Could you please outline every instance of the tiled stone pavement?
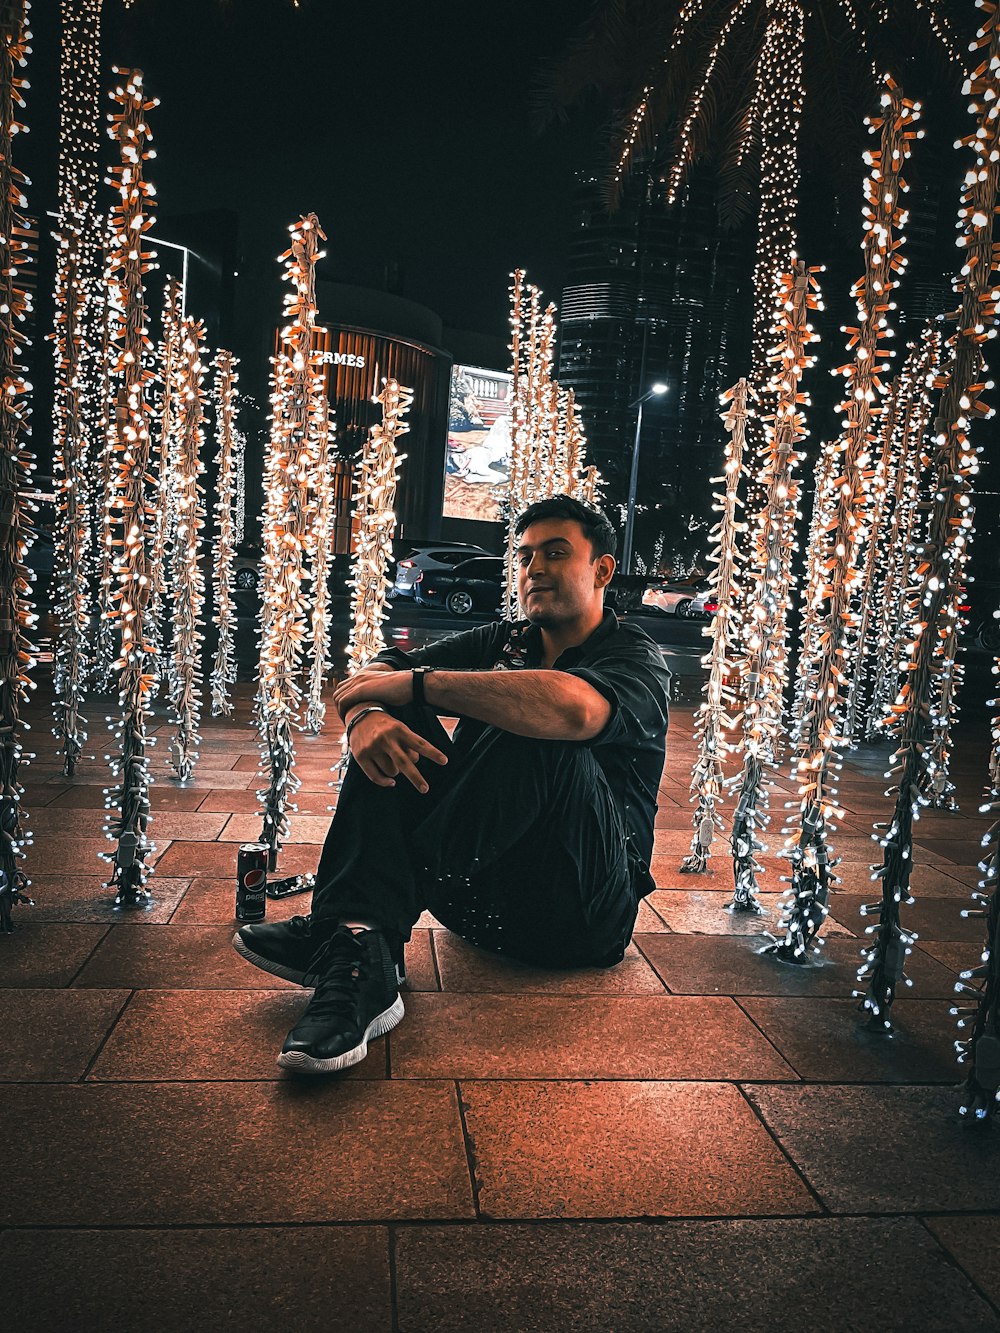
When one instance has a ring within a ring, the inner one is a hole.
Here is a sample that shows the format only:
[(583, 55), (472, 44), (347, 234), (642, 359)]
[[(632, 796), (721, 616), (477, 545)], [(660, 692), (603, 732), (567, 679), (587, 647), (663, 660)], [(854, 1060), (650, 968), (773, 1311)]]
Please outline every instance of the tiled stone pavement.
[[(984, 824), (975, 811), (986, 767), (983, 728), (968, 727), (955, 759), (961, 812), (930, 812), (921, 823), (910, 923), (920, 936), (891, 1039), (866, 1030), (850, 997), (871, 886), (870, 820), (884, 816), (884, 753), (861, 752), (845, 767), (841, 879), (822, 965), (790, 970), (758, 952), (775, 921), (778, 862), (766, 860), (763, 919), (727, 915), (729, 868), (723, 843), (704, 877), (677, 873), (689, 839), (690, 708), (675, 709), (657, 827), (656, 890), (644, 904), (626, 961), (611, 971), (548, 972), (507, 963), (467, 946), (424, 914), (408, 951), (407, 1019), (348, 1077), (307, 1082), (285, 1078), (273, 1056), (303, 1002), (299, 990), (247, 967), (232, 951), (235, 843), (257, 836), (255, 755), (245, 689), (236, 721), (206, 722), (197, 778), (180, 789), (154, 750), (154, 906), (140, 915), (115, 915), (101, 870), (104, 763), (87, 758), (73, 782), (62, 777), (41, 712), (31, 735), (38, 759), (24, 772), (35, 840), (29, 861), (37, 907), (17, 909), (17, 933), (0, 937), (0, 983), (7, 1021), (0, 1068), (5, 1148), (0, 1190), (0, 1322), (13, 1330), (387, 1330), (546, 1330), (1000, 1330), (1000, 1134), (971, 1133), (956, 1122), (949, 999), (956, 969), (978, 953), (979, 923), (963, 919)], [(281, 872), (313, 870), (332, 798), (325, 759), (337, 749), (334, 734), (302, 743), (303, 788)], [(301, 898), (267, 905), (272, 919), (304, 910)]]

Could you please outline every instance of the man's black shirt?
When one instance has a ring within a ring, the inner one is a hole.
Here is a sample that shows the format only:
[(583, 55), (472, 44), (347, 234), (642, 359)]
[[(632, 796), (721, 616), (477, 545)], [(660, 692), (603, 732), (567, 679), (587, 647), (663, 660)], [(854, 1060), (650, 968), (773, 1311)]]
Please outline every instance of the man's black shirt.
[[(602, 622), (583, 644), (564, 651), (552, 668), (583, 679), (606, 699), (612, 711), (602, 732), (585, 741), (605, 775), (629, 836), (629, 854), (636, 891), (640, 897), (656, 888), (648, 869), (652, 854), (658, 788), (664, 764), (670, 675), (658, 645), (639, 627), (619, 621), (612, 611), (605, 610)], [(501, 670), (540, 669), (542, 665), (541, 629), (525, 621), (496, 622), (446, 637), (439, 642), (406, 652), (389, 648), (374, 658), (403, 671), (422, 664), (447, 670)], [(472, 745), (489, 727), (478, 719), (460, 718), (453, 740), (460, 750)]]

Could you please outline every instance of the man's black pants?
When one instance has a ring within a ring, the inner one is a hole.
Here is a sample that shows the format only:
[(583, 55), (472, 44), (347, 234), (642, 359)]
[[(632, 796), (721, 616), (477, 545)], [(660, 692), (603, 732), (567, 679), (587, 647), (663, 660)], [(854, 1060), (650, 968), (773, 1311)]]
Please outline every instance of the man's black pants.
[(355, 761), (350, 760), (318, 868), (312, 907), (313, 920), (369, 920), (405, 940), (425, 907), (446, 927), (478, 946), (543, 966), (612, 965), (622, 959), (638, 909), (627, 861), (625, 830), (604, 774), (587, 746), (571, 742), (530, 739), (490, 727), (466, 749), (453, 744), (433, 711), (411, 706), (391, 711), (450, 757), (446, 767), (422, 759), (419, 766), (431, 789), (422, 795), (403, 777), (390, 789), (372, 784)]

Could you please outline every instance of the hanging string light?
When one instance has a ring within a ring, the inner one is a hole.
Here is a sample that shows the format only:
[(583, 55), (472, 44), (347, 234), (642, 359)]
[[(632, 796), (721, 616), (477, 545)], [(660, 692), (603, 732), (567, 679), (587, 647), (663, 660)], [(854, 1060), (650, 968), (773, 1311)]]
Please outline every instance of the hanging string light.
[[(958, 998), (951, 1010), (961, 1031), (971, 1026), (971, 1035), (955, 1040), (958, 1064), (971, 1063), (961, 1091), (959, 1113), (973, 1123), (981, 1123), (993, 1117), (1000, 1103), (1000, 878), (1000, 713), (992, 719), (992, 747), (989, 766), (989, 785), (979, 813), (991, 815), (994, 821), (982, 840), (983, 854), (979, 863), (983, 876), (979, 883), (979, 890), (972, 895), (975, 906), (962, 912), (964, 917), (985, 919), (986, 938), (979, 960), (971, 967), (960, 972), (955, 988)], [(1000, 697), (989, 700), (988, 707), (1000, 707)], [(993, 675), (1000, 676), (999, 659), (993, 665)]]
[(392, 556), (392, 540), (395, 524), (394, 508), (399, 466), (405, 457), (397, 452), (397, 441), (409, 428), (404, 419), (413, 401), (413, 391), (389, 378), (378, 398), (383, 412), (382, 423), (372, 426), (362, 450), (355, 491), (355, 509), (357, 535), (352, 572), (352, 623), (349, 645), (348, 672), (353, 673), (366, 665), (386, 645), (381, 626), (386, 617), (384, 609), (388, 566)]
[[(115, 455), (118, 437), (115, 409), (116, 392), (112, 368), (117, 358), (112, 330), (120, 325), (123, 315), (119, 302), (119, 290), (112, 267), (112, 257), (117, 229), (114, 212), (108, 217), (106, 242), (103, 249), (104, 265), (103, 284), (106, 295), (101, 333), (101, 355), (98, 371), (98, 413), (95, 423), (95, 439), (99, 441), (98, 479), (93, 501), (94, 563), (94, 581), (96, 589), (97, 632), (93, 658), (93, 679), (100, 690), (106, 691), (112, 688), (115, 661), (118, 653), (112, 609), (115, 557)], [(109, 176), (107, 183), (116, 186), (114, 178)]]
[[(156, 485), (156, 507), (150, 557), (150, 594), (147, 632), (157, 651), (158, 659), (166, 654), (169, 644), (163, 641), (162, 632), (165, 620), (166, 572), (170, 563), (170, 552), (175, 533), (177, 510), (176, 488), (179, 453), (179, 422), (183, 409), (184, 338), (181, 283), (172, 277), (166, 284), (162, 317), (163, 332), (157, 359), (160, 383)], [(172, 657), (166, 664), (168, 696), (172, 698), (178, 690)]]
[(900, 903), (911, 903), (910, 878), (913, 856), (912, 823), (928, 800), (937, 774), (931, 747), (942, 701), (947, 698), (943, 678), (954, 669), (948, 646), (958, 607), (973, 523), (972, 482), (979, 469), (976, 451), (968, 436), (973, 419), (994, 415), (980, 396), (991, 385), (983, 380), (984, 343), (996, 334), (998, 292), (992, 238), (1000, 175), (1000, 31), (994, 6), (978, 3), (987, 16), (972, 48), (986, 50), (985, 58), (965, 86), (977, 124), (976, 132), (959, 142), (975, 152), (976, 163), (966, 174), (959, 220), (959, 247), (965, 255), (958, 284), (961, 296), (957, 330), (949, 341), (953, 355), (947, 371), (934, 380), (941, 393), (934, 421), (934, 504), (927, 538), (914, 572), (917, 584), (908, 606), (912, 637), (907, 647), (906, 678), (890, 710), (897, 747), (894, 757), (897, 799), (889, 825), (876, 825), (884, 856), (873, 877), (882, 883), (882, 900), (866, 910), (878, 915), (878, 924), (867, 928), (873, 939), (858, 975), (862, 1005), (874, 1027), (891, 1030), (890, 1012), (915, 935), (900, 925)]
[(305, 554), (309, 538), (310, 484), (313, 474), (310, 407), (314, 402), (313, 378), (320, 374), (321, 353), (313, 348), (316, 321), (315, 266), (322, 253), (320, 243), (326, 239), (316, 215), (311, 213), (290, 226), (291, 246), (281, 256), (288, 288), (283, 297), (286, 320), (272, 364), (271, 429), (265, 472), (264, 553), (260, 618), (261, 634), (256, 721), (261, 735), (262, 771), (270, 785), (257, 793), (264, 806), (261, 840), (270, 846), (270, 868), (274, 869), (282, 838), (287, 830), (291, 798), (300, 784), (294, 773), (295, 750), (293, 736), (301, 696), (300, 677), (307, 622), (303, 587)]
[(198, 756), (202, 672), (204, 576), (200, 560), (204, 513), (203, 491), (198, 479), (205, 473), (202, 458), (203, 440), (204, 325), (186, 317), (181, 326), (177, 415), (177, 453), (174, 474), (175, 531), (171, 554), (171, 578), (173, 594), (171, 700), (176, 715), (177, 731), (170, 745), (170, 759), (181, 782), (190, 781)]
[(246, 520), (246, 435), (233, 423), (233, 463), (234, 483), (233, 538), (234, 549), (244, 541)]
[(154, 373), (148, 365), (152, 350), (147, 334), (144, 275), (152, 266), (153, 253), (145, 249), (144, 237), (152, 225), (153, 187), (143, 176), (143, 163), (153, 155), (145, 114), (159, 103), (146, 98), (141, 72), (113, 69), (120, 80), (110, 96), (118, 109), (111, 116), (110, 135), (118, 144), (121, 161), (111, 172), (120, 199), (112, 211), (115, 230), (109, 268), (113, 286), (113, 373), (116, 390), (110, 512), (115, 553), (111, 615), (120, 631), (120, 652), (113, 666), (119, 673), (121, 719), (116, 731), (119, 752), (109, 759), (119, 783), (109, 797), (108, 835), (118, 846), (111, 857), (117, 906), (132, 906), (147, 903), (145, 856), (153, 849), (146, 832), (149, 814), (146, 719), (153, 681), (153, 650), (146, 636), (149, 581), (148, 546), (154, 508), (146, 485), (150, 459), (149, 385)]
[(310, 407), (310, 433), (313, 452), (312, 502), (308, 554), (312, 594), (308, 700), (305, 718), (306, 729), (313, 735), (320, 735), (326, 714), (323, 690), (329, 668), (331, 627), (329, 586), (333, 511), (333, 498), (331, 482), (330, 417), (326, 377), (319, 372), (312, 379), (313, 402)]
[(871, 170), (864, 187), (864, 274), (852, 288), (858, 311), (858, 326), (845, 329), (855, 359), (840, 370), (846, 381), (846, 395), (841, 405), (843, 433), (837, 444), (835, 474), (836, 504), (818, 538), (823, 554), (822, 610), (816, 628), (808, 690), (801, 696), (804, 709), (793, 772), (799, 786), (799, 818), (789, 829), (785, 852), (791, 863), (790, 885), (783, 906), (780, 937), (771, 949), (783, 961), (801, 963), (823, 943), (816, 937), (828, 913), (828, 899), (834, 881), (829, 834), (832, 822), (844, 816), (837, 798), (837, 779), (844, 742), (842, 709), (851, 675), (858, 622), (853, 606), (859, 575), (857, 553), (867, 539), (865, 524), (877, 403), (882, 387), (880, 377), (889, 365), (884, 344), (890, 334), (887, 316), (892, 291), (906, 262), (899, 251), (905, 214), (899, 199), (908, 187), (901, 174), (917, 131), (911, 127), (919, 117), (919, 107), (906, 99), (891, 78), (885, 78), (881, 116), (870, 121), (871, 132), (881, 132), (880, 149), (867, 155)]
[(769, 385), (767, 403), (774, 403), (774, 413), (763, 416), (765, 430), (759, 481), (765, 500), (753, 522), (749, 581), (744, 589), (742, 687), (744, 704), (741, 716), (743, 765), (733, 784), (738, 792), (731, 833), (735, 891), (729, 910), (760, 912), (755, 879), (761, 868), (755, 855), (765, 847), (758, 835), (768, 824), (765, 769), (773, 764), (780, 731), (787, 670), (787, 620), (791, 589), (791, 559), (796, 546), (794, 535), (798, 512), (798, 483), (792, 474), (802, 455), (794, 448), (807, 434), (800, 408), (809, 398), (799, 390), (803, 371), (815, 362), (805, 349), (817, 338), (807, 318), (808, 310), (820, 308), (815, 272), (795, 258), (790, 271), (782, 278), (776, 324), (781, 339), (770, 356), (777, 363)]
[(22, 91), (28, 84), (20, 73), (30, 52), (27, 3), (9, 5), (0, 16), (0, 386), (3, 409), (0, 413), (0, 833), (0, 932), (12, 930), (11, 908), (19, 902), (29, 902), (27, 877), (18, 865), (30, 843), (21, 809), (22, 788), (18, 769), (23, 756), (21, 708), (31, 684), (27, 673), (33, 663), (25, 632), (36, 619), (24, 591), (27, 585), (26, 555), (32, 535), (24, 493), (29, 490), (33, 459), (22, 444), (28, 429), (28, 395), (31, 390), (20, 357), (27, 340), (22, 327), (31, 308), (22, 273), (29, 260), (25, 217), (24, 175), (12, 164), (12, 139), (25, 128), (17, 119), (17, 109), (24, 106)]
[(232, 591), (233, 563), (236, 544), (234, 514), (236, 447), (234, 419), (238, 387), (237, 360), (229, 350), (218, 351), (213, 364), (215, 370), (214, 391), (217, 453), (215, 459), (218, 471), (215, 511), (215, 547), (212, 565), (214, 620), (218, 633), (218, 643), (210, 680), (212, 716), (232, 715), (233, 708), (229, 690), (237, 678), (235, 651), (235, 602)]
[(725, 757), (737, 748), (726, 736), (733, 729), (738, 705), (734, 685), (739, 670), (730, 657), (739, 621), (738, 603), (739, 535), (747, 526), (739, 522), (738, 509), (743, 506), (738, 492), (745, 474), (743, 459), (745, 444), (749, 388), (746, 379), (741, 379), (720, 398), (727, 406), (721, 415), (728, 435), (725, 451), (724, 476), (713, 479), (713, 484), (724, 484), (724, 491), (715, 493), (713, 508), (720, 518), (710, 536), (713, 546), (708, 562), (716, 567), (710, 579), (711, 594), (718, 607), (706, 632), (712, 644), (701, 665), (708, 670), (703, 701), (696, 714), (694, 731), (698, 754), (692, 771), (691, 798), (697, 802), (693, 818), (694, 831), (690, 852), (679, 867), (683, 873), (701, 873), (706, 869), (716, 831), (722, 831), (722, 820), (718, 810), (723, 791)]

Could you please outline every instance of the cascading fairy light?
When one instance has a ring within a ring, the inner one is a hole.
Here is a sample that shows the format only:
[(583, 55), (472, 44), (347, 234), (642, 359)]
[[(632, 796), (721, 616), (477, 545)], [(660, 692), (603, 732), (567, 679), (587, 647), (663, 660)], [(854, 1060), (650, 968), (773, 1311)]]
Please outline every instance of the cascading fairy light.
[[(511, 326), (512, 390), (510, 415), (511, 429), (511, 450), (510, 473), (506, 504), (507, 532), (505, 548), (503, 606), (505, 619), (514, 619), (517, 613), (517, 583), (515, 569), (513, 517), (523, 509), (526, 480), (528, 475), (529, 429), (527, 414), (528, 388), (527, 380), (531, 359), (526, 353), (525, 271), (518, 269), (512, 275), (511, 298)], [(537, 293), (533, 300), (533, 308), (537, 309)], [(529, 296), (535, 289), (529, 289)]]
[(246, 521), (246, 436), (234, 423), (233, 428), (233, 463), (234, 485), (233, 518), (233, 539), (234, 549), (244, 541)]
[(774, 402), (774, 414), (763, 416), (765, 430), (759, 483), (765, 501), (753, 521), (749, 583), (744, 585), (743, 643), (745, 656), (741, 664), (741, 687), (745, 705), (741, 714), (743, 765), (733, 784), (738, 792), (731, 833), (735, 892), (729, 910), (759, 912), (755, 878), (760, 868), (755, 854), (765, 848), (758, 835), (768, 825), (766, 771), (773, 763), (780, 732), (787, 668), (787, 622), (791, 588), (791, 559), (795, 546), (794, 531), (798, 513), (798, 484), (792, 473), (801, 456), (794, 446), (806, 436), (805, 421), (798, 408), (809, 400), (800, 390), (802, 374), (816, 360), (805, 350), (817, 337), (808, 321), (807, 311), (821, 307), (814, 270), (794, 258), (791, 269), (781, 280), (776, 326), (779, 341), (770, 357), (776, 362), (765, 403)]
[(111, 171), (120, 198), (113, 210), (114, 233), (109, 270), (113, 284), (112, 373), (116, 391), (110, 513), (115, 538), (114, 589), (110, 614), (120, 631), (120, 653), (113, 665), (118, 674), (122, 718), (115, 733), (119, 751), (109, 758), (119, 785), (109, 795), (108, 837), (118, 845), (111, 857), (117, 906), (137, 906), (147, 902), (145, 857), (153, 848), (146, 834), (149, 815), (146, 718), (153, 682), (153, 649), (146, 636), (150, 577), (148, 547), (154, 506), (146, 486), (150, 459), (149, 399), (151, 345), (147, 336), (144, 276), (152, 265), (153, 254), (144, 248), (144, 237), (152, 225), (153, 187), (143, 176), (143, 163), (154, 155), (145, 114), (159, 103), (146, 97), (141, 72), (113, 69), (120, 80), (110, 96), (118, 109), (110, 115), (110, 135), (118, 144), (121, 160)]
[[(99, 392), (100, 406), (96, 438), (100, 441), (98, 480), (93, 507), (94, 531), (94, 581), (96, 588), (97, 629), (92, 675), (99, 688), (106, 691), (112, 688), (115, 662), (118, 652), (112, 608), (115, 583), (115, 456), (118, 440), (113, 367), (117, 357), (114, 332), (122, 323), (124, 313), (120, 305), (120, 293), (112, 265), (117, 229), (116, 217), (113, 210), (107, 221), (103, 281), (105, 293)], [(117, 189), (115, 177), (110, 175), (105, 181)]]
[(231, 588), (236, 540), (234, 513), (235, 478), (235, 406), (238, 390), (237, 360), (229, 350), (221, 349), (213, 361), (215, 373), (214, 386), (217, 453), (215, 459), (218, 471), (215, 510), (215, 547), (212, 565), (214, 621), (218, 631), (218, 643), (210, 679), (212, 716), (230, 715), (234, 712), (229, 690), (237, 678), (235, 651), (235, 602)]
[[(166, 283), (162, 319), (163, 334), (157, 356), (160, 384), (156, 484), (157, 501), (150, 556), (150, 588), (148, 634), (159, 655), (165, 653), (167, 645), (161, 638), (165, 612), (166, 576), (176, 520), (176, 476), (179, 446), (178, 431), (179, 415), (183, 411), (182, 390), (184, 358), (183, 341), (182, 289), (179, 280), (172, 278)], [(177, 689), (172, 660), (166, 667), (169, 695)]]
[(961, 296), (957, 330), (948, 343), (953, 355), (946, 371), (934, 380), (941, 393), (934, 420), (934, 495), (927, 537), (914, 572), (917, 583), (908, 605), (912, 637), (907, 649), (905, 681), (890, 709), (890, 728), (897, 740), (893, 772), (898, 776), (897, 797), (891, 821), (875, 825), (884, 858), (872, 877), (882, 884), (882, 900), (864, 910), (866, 915), (877, 913), (879, 923), (866, 929), (874, 937), (858, 975), (858, 995), (873, 1027), (891, 1031), (890, 1013), (900, 981), (907, 982), (904, 963), (915, 936), (900, 925), (900, 903), (911, 903), (910, 878), (913, 856), (912, 823), (928, 800), (935, 778), (931, 750), (944, 677), (954, 665), (945, 652), (958, 611), (959, 594), (973, 525), (972, 481), (978, 471), (977, 453), (968, 436), (973, 419), (994, 415), (980, 396), (991, 384), (982, 380), (985, 342), (996, 335), (998, 291), (993, 238), (993, 221), (1000, 186), (1000, 34), (995, 6), (978, 2), (987, 17), (971, 49), (985, 49), (986, 57), (964, 86), (978, 129), (957, 145), (974, 149), (977, 163), (966, 174), (959, 217), (959, 248), (966, 252), (958, 284)]
[[(957, 1017), (960, 1032), (971, 1026), (971, 1034), (956, 1039), (955, 1047), (959, 1064), (971, 1063), (961, 1091), (959, 1113), (972, 1124), (984, 1122), (994, 1117), (1000, 1104), (1000, 878), (1000, 713), (992, 719), (989, 783), (980, 813), (991, 815), (994, 821), (982, 839), (983, 854), (979, 864), (983, 875), (977, 892), (972, 895), (975, 906), (962, 912), (962, 916), (985, 919), (986, 937), (978, 962), (960, 972), (955, 988), (958, 997), (950, 1012)], [(993, 665), (993, 674), (1000, 677), (999, 659)], [(987, 702), (990, 707), (1000, 706), (1000, 697)]]
[(304, 726), (312, 735), (320, 735), (327, 714), (323, 691), (329, 667), (331, 628), (329, 588), (333, 503), (330, 475), (330, 418), (328, 392), (325, 375), (318, 373), (312, 379), (313, 400), (310, 406), (311, 438), (313, 451), (312, 506), (308, 549), (312, 603), (310, 612), (311, 636), (309, 647), (309, 684)]
[(706, 869), (716, 831), (722, 831), (722, 821), (718, 808), (723, 793), (725, 755), (735, 753), (736, 745), (725, 738), (734, 726), (738, 706), (734, 685), (738, 670), (730, 655), (739, 620), (738, 607), (739, 534), (747, 529), (738, 519), (740, 485), (746, 473), (743, 466), (749, 391), (747, 380), (742, 378), (720, 398), (726, 406), (721, 416), (728, 434), (723, 477), (713, 479), (713, 484), (724, 484), (724, 491), (714, 494), (714, 509), (720, 518), (710, 536), (714, 546), (708, 560), (715, 568), (709, 583), (718, 608), (710, 624), (704, 631), (712, 643), (702, 662), (708, 673), (704, 689), (705, 699), (697, 711), (694, 730), (698, 754), (692, 771), (691, 799), (698, 801), (693, 817), (694, 830), (690, 852), (679, 867), (683, 873), (701, 873)]
[(320, 243), (326, 239), (316, 215), (311, 213), (290, 226), (291, 245), (280, 257), (289, 288), (283, 298), (287, 325), (281, 329), (278, 349), (272, 363), (271, 430), (265, 473), (264, 555), (260, 618), (261, 633), (256, 720), (261, 734), (261, 768), (270, 785), (257, 793), (264, 807), (261, 840), (269, 845), (272, 870), (288, 825), (287, 810), (300, 782), (294, 774), (295, 751), (293, 733), (301, 697), (300, 677), (307, 624), (303, 588), (305, 555), (309, 537), (312, 467), (310, 406), (314, 401), (313, 378), (320, 373), (318, 363), (323, 354), (313, 349), (316, 319), (315, 266), (322, 253)]
[(29, 490), (33, 459), (22, 443), (28, 431), (28, 395), (31, 390), (20, 357), (27, 340), (22, 327), (31, 307), (21, 274), (29, 261), (25, 219), (21, 211), (28, 205), (22, 189), (26, 178), (13, 164), (12, 139), (25, 128), (17, 119), (17, 109), (25, 106), (21, 90), (29, 86), (20, 73), (30, 52), (27, 3), (14, 3), (0, 13), (0, 387), (3, 409), (0, 413), (0, 834), (0, 931), (12, 931), (12, 906), (28, 901), (28, 878), (18, 865), (30, 843), (21, 809), (22, 788), (18, 772), (23, 753), (21, 734), (27, 728), (20, 718), (20, 708), (32, 686), (27, 673), (34, 661), (24, 632), (35, 622), (30, 602), (24, 594), (27, 584), (26, 555), (32, 535), (24, 493)]
[(864, 274), (852, 288), (858, 311), (858, 325), (844, 330), (855, 353), (853, 361), (839, 370), (846, 380), (846, 397), (841, 404), (843, 433), (837, 443), (835, 474), (836, 504), (819, 536), (823, 572), (822, 603), (807, 689), (801, 697), (805, 710), (799, 732), (793, 775), (799, 784), (799, 817), (786, 831), (791, 872), (780, 925), (783, 938), (776, 939), (771, 951), (786, 962), (801, 963), (823, 943), (816, 937), (828, 913), (829, 896), (834, 881), (829, 834), (832, 822), (844, 816), (837, 798), (837, 775), (843, 743), (843, 712), (856, 642), (857, 616), (852, 605), (859, 578), (857, 553), (868, 536), (865, 525), (875, 421), (882, 374), (889, 365), (884, 344), (890, 333), (886, 312), (905, 261), (899, 251), (906, 214), (899, 198), (908, 188), (901, 174), (918, 131), (911, 128), (919, 116), (919, 106), (905, 98), (893, 80), (886, 76), (881, 116), (868, 122), (873, 133), (880, 132), (880, 150), (866, 155), (871, 169), (864, 187)]
[(352, 673), (364, 667), (385, 645), (381, 625), (386, 617), (384, 611), (388, 564), (391, 559), (395, 517), (394, 508), (399, 466), (405, 457), (397, 452), (397, 440), (410, 428), (404, 419), (413, 401), (413, 391), (388, 378), (378, 399), (382, 406), (382, 423), (373, 425), (362, 449), (355, 496), (357, 538), (352, 571), (352, 626), (350, 635), (348, 671)]
[(180, 782), (191, 780), (198, 757), (201, 696), (205, 585), (201, 561), (201, 535), (204, 528), (204, 501), (199, 479), (204, 473), (202, 454), (204, 439), (204, 324), (186, 317), (181, 324), (177, 394), (177, 448), (174, 475), (175, 532), (171, 550), (172, 614), (172, 661), (170, 700), (176, 715), (177, 731), (169, 746), (170, 758)]

